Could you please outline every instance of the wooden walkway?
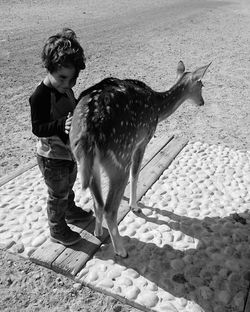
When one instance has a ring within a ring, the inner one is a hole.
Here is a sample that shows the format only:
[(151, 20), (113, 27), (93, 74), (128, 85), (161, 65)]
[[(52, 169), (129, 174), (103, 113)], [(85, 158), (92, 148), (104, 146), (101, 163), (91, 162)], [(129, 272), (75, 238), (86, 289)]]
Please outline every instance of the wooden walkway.
[[(95, 220), (93, 216), (88, 222), (78, 224), (72, 228), (81, 234), (82, 240), (77, 244), (67, 248), (60, 244), (53, 243), (48, 239), (30, 255), (30, 260), (38, 264), (70, 277), (74, 279), (77, 275), (98, 250), (103, 243), (109, 241), (109, 234), (104, 222), (104, 232), (102, 238), (96, 238), (94, 235)], [(165, 137), (159, 136), (151, 140), (148, 146), (144, 157), (139, 179), (137, 197), (138, 201), (158, 179), (164, 170), (170, 165), (173, 160), (187, 144), (187, 140), (178, 138), (171, 136)], [(25, 166), (11, 174), (0, 179), (0, 187), (15, 178), (36, 166), (36, 162), (30, 162)], [(129, 210), (128, 202), (129, 200), (129, 185), (128, 183), (118, 213), (118, 224), (125, 217)], [(247, 294), (244, 301), (244, 306), (242, 303), (242, 312), (250, 312), (250, 276), (248, 276), (248, 285)], [(106, 193), (108, 188), (107, 182), (105, 178), (102, 184), (104, 193)], [(86, 209), (92, 208), (93, 203), (90, 201), (85, 205)]]
[(242, 312), (250, 312), (250, 280), (249, 282), (248, 293), (245, 304), (244, 311)]
[[(30, 258), (33, 262), (51, 269), (62, 274), (73, 278), (84, 266), (88, 260), (92, 257), (99, 248), (101, 244), (109, 238), (107, 227), (104, 222), (104, 232), (102, 237), (98, 238), (94, 236), (95, 219), (93, 218), (88, 222), (75, 225), (74, 230), (79, 232), (83, 239), (78, 243), (70, 247), (66, 247), (60, 244), (53, 243), (49, 239), (34, 252)], [(187, 140), (183, 139), (177, 139), (172, 136), (162, 137), (163, 136), (152, 139), (148, 146), (144, 157), (139, 179), (137, 194), (137, 200), (139, 200), (147, 191), (184, 147), (187, 143)], [(118, 212), (118, 223), (122, 220), (129, 211), (129, 207), (128, 203), (129, 199), (129, 185), (128, 183)], [(104, 180), (103, 186), (104, 192), (108, 187)], [(92, 205), (92, 201), (90, 201), (85, 208), (90, 208)]]

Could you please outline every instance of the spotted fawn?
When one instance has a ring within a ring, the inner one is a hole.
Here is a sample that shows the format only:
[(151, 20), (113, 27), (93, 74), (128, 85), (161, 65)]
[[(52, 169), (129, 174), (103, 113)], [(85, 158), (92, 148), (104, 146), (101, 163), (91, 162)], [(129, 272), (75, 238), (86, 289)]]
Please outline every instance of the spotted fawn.
[[(134, 212), (139, 210), (136, 201), (136, 192), (139, 173), (142, 160), (146, 147), (155, 132), (158, 123), (170, 116), (185, 100), (190, 99), (198, 106), (204, 105), (202, 94), (203, 85), (201, 80), (210, 64), (199, 68), (193, 72), (185, 72), (185, 66), (181, 60), (177, 68), (177, 81), (167, 92), (156, 92), (144, 83), (138, 80), (109, 78), (105, 79), (81, 93), (73, 116), (70, 134), (70, 140), (72, 151), (78, 163), (80, 176), (83, 189), (90, 188), (94, 203), (96, 222), (94, 235), (102, 236), (102, 227), (103, 213), (106, 220), (115, 253), (122, 257), (127, 257), (127, 251), (123, 246), (117, 223), (117, 213), (127, 183), (130, 175), (130, 198), (129, 205)], [(100, 173), (100, 165), (104, 170), (109, 180), (109, 188), (105, 204), (102, 195)]]

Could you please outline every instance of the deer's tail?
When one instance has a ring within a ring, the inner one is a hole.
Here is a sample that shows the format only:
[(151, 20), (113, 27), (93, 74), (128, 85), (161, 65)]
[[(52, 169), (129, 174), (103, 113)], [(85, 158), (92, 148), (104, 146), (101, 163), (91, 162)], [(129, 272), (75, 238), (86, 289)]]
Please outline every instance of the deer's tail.
[(95, 146), (94, 142), (89, 136), (85, 135), (84, 135), (77, 140), (71, 144), (71, 148), (74, 155), (79, 166), (79, 172), (82, 185), (83, 190), (84, 189), (88, 188), (92, 177), (93, 167), (95, 155)]

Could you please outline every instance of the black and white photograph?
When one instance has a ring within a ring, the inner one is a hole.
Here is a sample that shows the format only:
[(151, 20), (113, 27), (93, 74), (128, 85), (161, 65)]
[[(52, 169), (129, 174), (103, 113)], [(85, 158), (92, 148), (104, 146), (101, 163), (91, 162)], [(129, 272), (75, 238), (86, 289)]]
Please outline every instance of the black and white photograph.
[(244, 312), (250, 312), (250, 45), (250, 0), (0, 0), (0, 119), (2, 128), (0, 142), (0, 311), (7, 312)]

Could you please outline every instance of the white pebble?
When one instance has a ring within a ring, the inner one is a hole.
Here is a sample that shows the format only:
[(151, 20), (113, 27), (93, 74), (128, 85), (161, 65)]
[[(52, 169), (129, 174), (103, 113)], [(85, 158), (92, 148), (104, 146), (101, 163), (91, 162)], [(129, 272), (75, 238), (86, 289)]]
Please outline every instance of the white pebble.
[(40, 246), (41, 245), (46, 241), (47, 237), (43, 235), (37, 237), (32, 241), (31, 246), (36, 247)]
[(74, 283), (73, 286), (74, 289), (79, 290), (82, 288), (82, 284), (80, 283)]
[(181, 259), (175, 259), (170, 262), (171, 266), (174, 270), (179, 271), (183, 270), (183, 269), (185, 266), (185, 264), (183, 260)]
[(228, 291), (224, 290), (220, 290), (222, 291), (219, 291), (217, 295), (218, 299), (221, 303), (226, 304), (224, 305), (228, 304), (231, 299), (231, 295)]
[(158, 303), (159, 299), (156, 293), (149, 291), (142, 291), (144, 292), (140, 293), (136, 301), (137, 301), (141, 304), (145, 306), (150, 308), (154, 307)]
[(209, 287), (205, 286), (201, 286), (200, 288), (199, 286), (199, 291), (202, 298), (206, 300), (208, 300), (213, 297), (213, 292)]
[(102, 280), (97, 284), (97, 286), (107, 288), (112, 288), (114, 285), (113, 281), (107, 278)]
[(134, 286), (132, 287), (130, 287), (125, 290), (124, 295), (128, 300), (135, 300), (140, 292), (140, 289), (138, 287)]
[(123, 285), (127, 287), (133, 285), (133, 283), (131, 279), (127, 277), (122, 276), (122, 277), (119, 278), (119, 282), (122, 286)]
[(157, 310), (159, 310), (161, 312), (178, 312), (178, 311), (174, 305), (172, 303), (168, 302), (166, 303), (161, 304), (158, 308), (157, 306)]
[(93, 282), (97, 280), (98, 280), (99, 277), (97, 272), (96, 271), (92, 271), (88, 274), (87, 278), (89, 282)]
[(234, 296), (233, 300), (234, 304), (238, 309), (240, 311), (242, 311), (242, 309), (244, 305), (245, 300), (245, 296), (244, 292), (241, 291), (239, 292)]
[(140, 275), (138, 272), (133, 269), (130, 268), (126, 270), (126, 274), (128, 274), (130, 278), (135, 279), (139, 277)]

